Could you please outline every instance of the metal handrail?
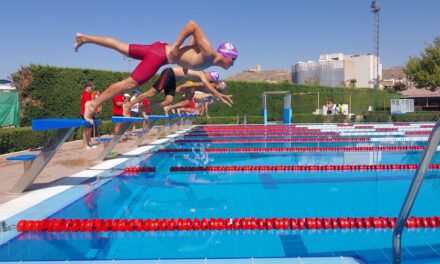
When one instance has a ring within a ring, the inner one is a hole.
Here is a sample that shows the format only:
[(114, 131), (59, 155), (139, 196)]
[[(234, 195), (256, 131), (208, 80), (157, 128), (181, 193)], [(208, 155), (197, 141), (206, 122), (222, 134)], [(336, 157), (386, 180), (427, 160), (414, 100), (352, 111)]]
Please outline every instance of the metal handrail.
[(401, 237), (403, 229), (413, 205), (430, 164), (437, 148), (438, 144), (440, 140), (440, 131), (438, 130), (440, 126), (440, 120), (438, 120), (433, 129), (430, 136), (422, 158), (408, 191), (406, 197), (399, 214), (393, 233), (393, 263), (397, 264), (401, 264)]

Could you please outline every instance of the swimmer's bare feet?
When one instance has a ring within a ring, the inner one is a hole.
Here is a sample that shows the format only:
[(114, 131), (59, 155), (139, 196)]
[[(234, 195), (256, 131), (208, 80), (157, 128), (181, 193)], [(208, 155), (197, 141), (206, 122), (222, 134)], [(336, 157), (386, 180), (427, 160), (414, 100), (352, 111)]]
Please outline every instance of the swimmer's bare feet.
[(163, 109), (165, 113), (166, 116), (170, 115), (169, 114), (170, 106), (167, 106), (163, 107)]
[(93, 106), (92, 101), (87, 101), (85, 104), (84, 119), (88, 122), (93, 125), (94, 123), (92, 116), (93, 115), (95, 111), (95, 107)]
[(85, 43), (86, 43), (85, 35), (81, 33), (76, 33), (76, 36), (74, 46), (75, 52), (78, 52), (78, 49)]

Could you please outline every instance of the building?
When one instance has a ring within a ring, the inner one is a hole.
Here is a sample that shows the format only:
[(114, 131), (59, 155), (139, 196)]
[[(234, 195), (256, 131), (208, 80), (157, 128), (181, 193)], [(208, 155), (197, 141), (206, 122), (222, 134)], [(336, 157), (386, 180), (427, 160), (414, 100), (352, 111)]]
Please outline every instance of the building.
[(440, 111), (440, 90), (436, 89), (437, 90), (431, 90), (423, 88), (418, 88), (412, 87), (400, 93), (402, 94), (401, 99), (414, 99), (414, 107), (416, 111)]
[(242, 81), (267, 82), (272, 83), (291, 82), (291, 74), (288, 69), (275, 70), (263, 71), (261, 65), (256, 65), (256, 67), (230, 76), (227, 80)]
[(403, 68), (401, 67), (390, 67), (392, 68), (383, 69), (383, 84), (384, 88), (393, 88), (401, 84), (403, 85), (405, 89), (408, 88), (412, 88), (415, 86), (407, 79), (407, 75), (403, 72)]
[[(357, 87), (362, 87), (373, 88), (376, 74), (375, 68), (376, 56), (370, 54), (364, 55), (345, 55), (342, 53), (337, 53), (333, 54), (327, 54), (321, 55), (318, 61), (299, 62), (292, 67), (292, 79), (295, 84), (304, 84), (328, 86)], [(382, 65), (379, 63), (379, 79), (381, 79), (382, 71)]]

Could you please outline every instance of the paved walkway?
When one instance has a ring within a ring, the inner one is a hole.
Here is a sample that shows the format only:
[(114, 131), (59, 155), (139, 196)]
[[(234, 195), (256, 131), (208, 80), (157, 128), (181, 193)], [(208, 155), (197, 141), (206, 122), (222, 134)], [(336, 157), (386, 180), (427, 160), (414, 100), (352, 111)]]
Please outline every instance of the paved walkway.
[[(28, 191), (42, 188), (57, 180), (74, 174), (100, 163), (94, 160), (103, 149), (103, 143), (99, 144), (97, 149), (86, 150), (82, 148), (82, 140), (70, 142), (64, 143), (50, 162), (30, 187)], [(6, 161), (7, 157), (19, 154), (38, 154), (38, 151), (22, 151), (24, 152), (6, 154), (0, 156), (0, 204), (11, 200), (21, 196), (27, 192), (20, 194), (9, 194), (8, 192), (23, 174), (23, 161)], [(129, 140), (119, 144), (112, 150), (122, 154), (130, 151), (136, 148), (135, 144), (136, 140)], [(142, 144), (146, 144), (152, 141), (156, 138), (156, 130), (154, 128)]]

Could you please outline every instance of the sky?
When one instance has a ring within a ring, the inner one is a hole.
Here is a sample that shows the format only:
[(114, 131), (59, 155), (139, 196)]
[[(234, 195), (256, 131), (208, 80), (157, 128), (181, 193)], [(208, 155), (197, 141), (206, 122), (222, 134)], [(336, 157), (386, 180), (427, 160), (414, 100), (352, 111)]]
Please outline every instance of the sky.
[[(221, 43), (227, 41), (234, 43), (239, 53), (235, 65), (226, 71), (218, 67), (212, 67), (208, 70), (218, 70), (222, 79), (260, 64), (263, 70), (288, 69), (299, 61), (317, 60), (320, 54), (333, 53), (360, 54), (373, 53), (373, 15), (370, 9), (370, 0), (231, 0), (212, 1), (180, 0), (153, 1), (143, 0), (1, 0), (0, 5), (1, 21), (0, 28), (1, 37), (0, 46), (0, 79), (6, 78), (24, 66), (31, 64), (119, 71), (132, 71), (139, 61), (128, 62), (120, 53), (94, 45), (84, 45), (76, 54), (72, 48), (76, 31), (93, 35), (110, 36), (127, 43), (140, 44), (149, 44), (155, 41), (173, 43), (184, 25), (191, 19), (198, 22), (215, 49)], [(380, 28), (380, 56), (383, 67), (400, 66), (405, 64), (409, 56), (418, 56), (435, 37), (440, 35), (440, 1), (436, 0), (411, 1), (407, 0), (378, 0), (377, 4), (381, 7)]]

